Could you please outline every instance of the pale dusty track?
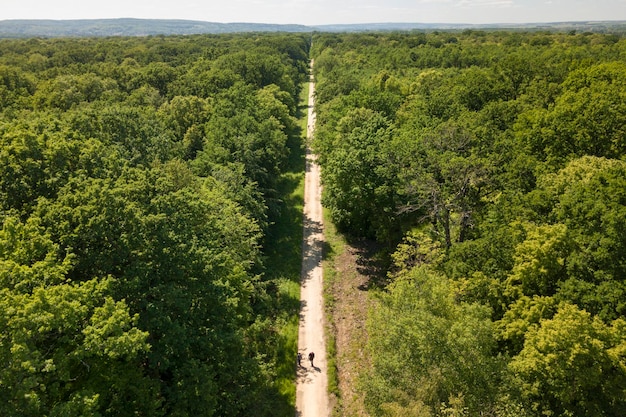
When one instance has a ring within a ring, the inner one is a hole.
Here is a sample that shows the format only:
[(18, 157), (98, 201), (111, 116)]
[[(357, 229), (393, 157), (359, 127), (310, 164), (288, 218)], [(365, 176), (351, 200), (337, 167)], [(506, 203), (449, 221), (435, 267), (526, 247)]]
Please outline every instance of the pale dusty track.
[[(303, 232), (303, 252), (300, 301), (301, 305), (299, 330), (298, 351), (303, 354), (302, 366), (297, 370), (296, 417), (327, 417), (329, 413), (329, 400), (327, 390), (328, 384), (324, 322), (322, 258), (323, 240), (323, 222), (321, 200), (320, 170), (315, 158), (307, 145), (304, 199)], [(314, 102), (314, 83), (312, 77), (309, 86), (307, 140), (311, 140), (315, 123)], [(312, 350), (315, 354), (314, 367), (309, 362), (307, 356)]]

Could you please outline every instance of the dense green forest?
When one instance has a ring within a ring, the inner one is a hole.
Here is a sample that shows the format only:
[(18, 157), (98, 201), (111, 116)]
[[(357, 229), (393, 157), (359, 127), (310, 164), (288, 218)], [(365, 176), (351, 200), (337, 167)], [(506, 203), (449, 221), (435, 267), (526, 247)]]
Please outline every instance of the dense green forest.
[(374, 239), (380, 246), (386, 272), (368, 320), (368, 354), (372, 365), (362, 370), (360, 391), (371, 416), (626, 416), (626, 39), (613, 34), (482, 31), (464, 32), (315, 34), (311, 54), (315, 60), (317, 127), (314, 144), (323, 171), (324, 204), (337, 227), (352, 239)]
[(0, 40), (0, 416), (269, 416), (293, 414), (293, 340), (281, 330), (293, 324), (299, 306), (286, 281), (298, 274), (300, 239), (292, 239), (300, 218), (285, 197), (302, 169), (298, 101), (310, 54), (315, 60), (317, 127), (314, 144), (323, 172), (324, 202), (335, 225), (350, 238), (377, 240), (387, 267), (368, 322), (370, 366), (362, 369), (360, 392), (371, 416), (626, 416), (626, 39), (613, 34), (485, 31), (323, 34), (294, 34), (257, 34)]
[[(300, 90), (308, 77), (309, 35), (285, 34), (227, 35), (0, 40), (0, 416), (261, 416), (290, 415), (294, 412), (293, 361), (296, 344), (280, 331), (297, 317), (298, 297), (285, 291), (285, 280), (272, 252), (285, 245), (276, 226), (288, 216), (301, 226), (300, 215), (294, 216), (283, 196), (295, 165), (302, 161), (301, 133), (296, 120)], [(292, 250), (299, 266), (299, 239)], [(296, 268), (294, 285), (298, 286), (299, 272)]]

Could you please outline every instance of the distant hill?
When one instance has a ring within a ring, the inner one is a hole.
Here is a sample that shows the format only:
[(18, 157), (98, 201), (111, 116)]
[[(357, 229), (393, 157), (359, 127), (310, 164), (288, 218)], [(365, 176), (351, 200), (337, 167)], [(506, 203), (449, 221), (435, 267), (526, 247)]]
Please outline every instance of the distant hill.
[(525, 30), (529, 31), (533, 30), (566, 31), (570, 30), (594, 32), (613, 32), (626, 33), (626, 21), (582, 21), (578, 22), (525, 23), (517, 24), (496, 23), (486, 24), (465, 24), (443, 23), (381, 23), (359, 24), (343, 24), (316, 26), (315, 29), (320, 31), (345, 32), (386, 31), (427, 30), (463, 30), (467, 29), (480, 30)]
[(59, 20), (6, 20), (0, 21), (0, 37), (48, 37), (71, 36), (134, 36), (186, 34), (253, 32), (309, 32), (313, 29), (303, 25), (290, 25), (247, 23), (221, 23), (187, 20), (141, 19), (126, 18), (114, 19)]
[(417, 30), (509, 29), (528, 30), (571, 30), (597, 32), (613, 32), (626, 33), (626, 21), (570, 22), (515, 24), (484, 24), (480, 25), (436, 23), (392, 23), (344, 24), (311, 26), (292, 24), (232, 23), (220, 23), (190, 20), (144, 19), (121, 18), (117, 19), (55, 20), (0, 20), (0, 38), (30, 37), (93, 36), (130, 36), (203, 34), (208, 33), (212, 34), (246, 32), (311, 32), (315, 31), (330, 32), (398, 31)]

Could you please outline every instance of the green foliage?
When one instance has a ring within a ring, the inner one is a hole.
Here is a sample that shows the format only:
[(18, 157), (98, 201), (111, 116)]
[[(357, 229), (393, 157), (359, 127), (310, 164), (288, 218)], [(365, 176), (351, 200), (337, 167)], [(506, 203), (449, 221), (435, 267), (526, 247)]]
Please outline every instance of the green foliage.
[(497, 326), (500, 338), (507, 344), (507, 352), (513, 355), (517, 355), (522, 349), (524, 344), (525, 338), (528, 333), (529, 329), (538, 327), (541, 320), (552, 318), (556, 312), (557, 304), (553, 297), (534, 296), (531, 298), (527, 296), (522, 296), (511, 304), (501, 320), (497, 321)]
[[(616, 416), (624, 413), (623, 322), (624, 318), (626, 210), (624, 159), (625, 96), (624, 39), (618, 35), (586, 33), (480, 31), (448, 32), (413, 33), (314, 34), (312, 51), (318, 88), (315, 147), (321, 164), (326, 204), (336, 224), (351, 236), (376, 238), (390, 255), (389, 286), (370, 315), (369, 336), (373, 365), (363, 378), (362, 394), (372, 415), (392, 416), (496, 415), (501, 416), (580, 415)], [(477, 369), (468, 372), (466, 363), (447, 352), (462, 352)], [(457, 330), (464, 314), (470, 334)]]
[(626, 70), (622, 63), (610, 62), (574, 71), (562, 84), (562, 93), (555, 98), (554, 105), (547, 109), (531, 109), (520, 117), (523, 124), (519, 130), (522, 138), (538, 156), (549, 161), (559, 162), (568, 158), (589, 155), (601, 157), (618, 158), (624, 154), (623, 129), (626, 110), (623, 104), (625, 87), (623, 82)]
[(241, 174), (246, 178), (236, 184), (237, 188), (243, 187), (261, 195), (262, 199), (256, 201), (265, 203), (263, 210), (254, 210), (256, 220), (263, 221), (269, 210), (272, 215), (277, 214), (279, 204), (276, 193), (278, 177), (285, 167), (289, 153), (288, 142), (289, 135), (297, 134), (296, 124), (288, 106), (293, 102), (275, 85), (265, 87), (257, 91), (250, 85), (239, 83), (216, 95), (212, 115), (204, 126), (204, 136), (202, 149), (198, 151), (193, 164), (197, 173), (204, 176), (216, 176), (227, 175), (232, 179), (237, 179), (230, 174), (237, 176)]
[(292, 34), (127, 38), (25, 39), (0, 42), (0, 364), (0, 416), (186, 416), (293, 415), (293, 401), (283, 363), (291, 346), (276, 329), (291, 329), (298, 312), (291, 303), (278, 301), (286, 295), (272, 290), (284, 276), (269, 276), (264, 260), (274, 237), (266, 235), (277, 214), (285, 211), (278, 189), (291, 144), (300, 140), (295, 120), (300, 81), (306, 77), (308, 36)]
[[(175, 415), (180, 410), (210, 410), (221, 396), (219, 386), (251, 371), (240, 368), (244, 363), (240, 330), (250, 318), (247, 304), (250, 294), (252, 277), (245, 274), (257, 260), (257, 230), (252, 222), (244, 217), (234, 204), (210, 189), (192, 189), (193, 184), (181, 183), (179, 173), (170, 168), (165, 170), (131, 170), (116, 181), (98, 180), (71, 183), (55, 202), (43, 201), (37, 212), (63, 252), (71, 252), (76, 256), (75, 265), (69, 274), (74, 281), (84, 280), (89, 274), (110, 275), (117, 277), (116, 295), (127, 300), (133, 314), (138, 314), (138, 326), (150, 335), (151, 350), (147, 357), (147, 372), (159, 374), (168, 410)], [(182, 397), (168, 391), (174, 388), (174, 381), (192, 386), (210, 384), (202, 395), (187, 393)], [(242, 380), (236, 385), (247, 386)]]
[(506, 282), (508, 295), (515, 300), (523, 295), (552, 296), (556, 289), (556, 285), (565, 275), (565, 261), (568, 250), (567, 228), (563, 224), (537, 226), (533, 224), (523, 225), (525, 240), (517, 245), (515, 249), (513, 269)]
[(210, 101), (194, 96), (176, 96), (171, 100), (163, 104), (159, 110), (159, 116), (163, 117), (167, 125), (171, 127), (177, 140), (182, 140), (191, 129), (197, 126), (202, 126), (208, 119), (210, 115)]
[[(0, 293), (2, 331), (0, 356), (6, 365), (0, 373), (0, 395), (4, 400), (0, 409), (3, 415), (33, 416), (42, 414), (59, 415), (98, 415), (98, 410), (116, 402), (115, 397), (124, 397), (127, 387), (119, 384), (124, 380), (143, 379), (139, 358), (150, 349), (147, 339), (148, 333), (136, 328), (137, 316), (131, 316), (125, 301), (114, 302), (111, 297), (112, 279), (92, 280), (74, 284), (63, 283), (34, 288), (32, 292), (24, 293), (3, 289)], [(112, 411), (122, 415), (157, 410), (154, 403), (140, 403), (135, 400), (126, 404), (118, 404)], [(138, 399), (148, 399), (151, 383), (147, 381), (137, 380), (127, 386), (136, 393)], [(60, 398), (71, 398), (66, 402), (60, 402)]]
[(608, 320), (616, 319), (624, 314), (624, 306), (621, 300), (624, 289), (624, 274), (622, 257), (624, 252), (624, 219), (626, 215), (626, 196), (624, 192), (626, 167), (622, 161), (587, 156), (572, 161), (564, 168), (553, 175), (547, 176), (540, 186), (547, 191), (546, 196), (554, 205), (549, 217), (553, 222), (562, 222), (568, 228), (572, 247), (568, 254), (566, 262), (567, 282), (562, 283), (559, 295)]
[(35, 106), (42, 108), (57, 108), (61, 110), (67, 110), (82, 103), (95, 101), (101, 98), (107, 93), (112, 94), (117, 90), (117, 86), (114, 80), (107, 79), (103, 79), (96, 75), (89, 73), (78, 75), (60, 75), (52, 80), (42, 83), (33, 96)]
[(26, 98), (32, 94), (34, 90), (34, 81), (30, 75), (26, 74), (14, 67), (5, 65), (0, 65), (0, 109), (8, 108), (19, 103), (22, 98)]
[(419, 267), (396, 278), (395, 282), (388, 287), (389, 292), (380, 296), (380, 302), (372, 313), (368, 327), (370, 336), (368, 346), (374, 362), (372, 374), (367, 376), (363, 386), (369, 411), (375, 415), (401, 415), (400, 410), (411, 415), (450, 415), (446, 404), (452, 404), (459, 399), (468, 413), (463, 415), (477, 415), (494, 407), (497, 387), (502, 377), (502, 365), (499, 360), (491, 356), (495, 343), (489, 310), (477, 304), (455, 303), (455, 294), (450, 282), (437, 274)]
[(391, 213), (385, 208), (393, 207), (391, 190), (395, 175), (395, 168), (387, 159), (385, 153), (390, 134), (388, 122), (383, 116), (370, 110), (361, 108), (352, 111), (339, 121), (337, 132), (321, 146), (333, 148), (331, 156), (325, 161), (325, 185), (323, 203), (330, 209), (331, 217), (340, 229), (356, 235), (384, 237), (390, 228), (389, 222)]
[(562, 304), (558, 309), (553, 318), (541, 320), (538, 326), (531, 327), (527, 333), (523, 349), (511, 362), (509, 366), (521, 382), (522, 395), (530, 401), (532, 408), (542, 415), (574, 415), (578, 416), (621, 415), (626, 409), (624, 392), (625, 383), (623, 347), (624, 341), (624, 322), (621, 318), (611, 326), (607, 326), (598, 319), (572, 305)]

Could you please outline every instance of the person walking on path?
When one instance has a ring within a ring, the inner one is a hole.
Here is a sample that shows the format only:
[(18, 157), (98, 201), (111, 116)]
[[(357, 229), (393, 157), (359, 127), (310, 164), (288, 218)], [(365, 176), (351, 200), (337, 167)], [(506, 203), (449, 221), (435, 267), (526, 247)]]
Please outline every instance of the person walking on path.
[(302, 353), (298, 352), (297, 357), (297, 363), (298, 367), (301, 367), (301, 361), (303, 356)]
[(310, 352), (308, 356), (308, 358), (311, 364), (311, 367), (314, 367), (314, 364), (313, 363), (315, 355), (314, 352)]

